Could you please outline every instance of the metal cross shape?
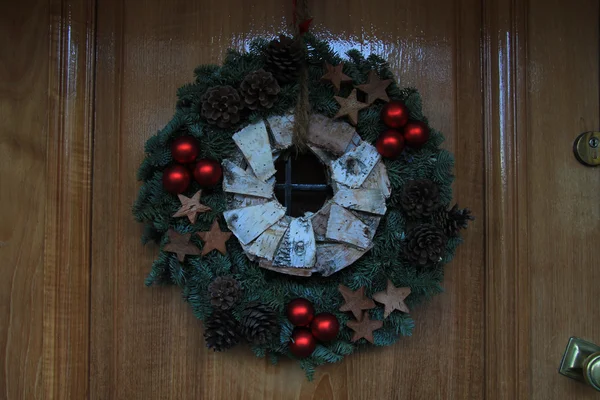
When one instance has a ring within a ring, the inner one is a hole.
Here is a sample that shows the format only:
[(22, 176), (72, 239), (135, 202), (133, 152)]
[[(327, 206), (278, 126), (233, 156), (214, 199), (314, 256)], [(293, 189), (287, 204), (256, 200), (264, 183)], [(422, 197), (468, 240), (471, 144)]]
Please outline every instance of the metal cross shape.
[(322, 184), (310, 184), (292, 183), (292, 157), (289, 157), (286, 162), (285, 169), (285, 183), (277, 183), (275, 186), (276, 189), (284, 189), (285, 197), (284, 195), (284, 200), (286, 208), (286, 215), (291, 215), (292, 203), (292, 191), (300, 191), (325, 192), (329, 190), (329, 185), (324, 183)]

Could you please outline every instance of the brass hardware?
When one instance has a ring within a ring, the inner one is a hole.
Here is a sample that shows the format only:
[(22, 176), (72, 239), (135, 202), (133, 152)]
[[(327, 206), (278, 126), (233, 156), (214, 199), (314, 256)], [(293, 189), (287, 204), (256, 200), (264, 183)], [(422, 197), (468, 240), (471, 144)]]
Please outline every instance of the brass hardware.
[(571, 337), (569, 341), (559, 368), (559, 373), (570, 378), (586, 383), (598, 391), (600, 391), (600, 347), (577, 337)]
[(600, 132), (585, 132), (579, 135), (575, 140), (573, 148), (576, 158), (583, 164), (587, 166), (596, 166), (600, 165)]

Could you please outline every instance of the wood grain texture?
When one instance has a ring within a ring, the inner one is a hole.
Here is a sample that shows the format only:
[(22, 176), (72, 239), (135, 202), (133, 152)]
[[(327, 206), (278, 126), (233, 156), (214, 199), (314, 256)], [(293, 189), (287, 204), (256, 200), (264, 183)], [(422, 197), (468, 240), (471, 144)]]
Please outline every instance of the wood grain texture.
[(95, 6), (94, 1), (56, 1), (50, 2), (50, 59), (48, 88), (49, 110), (47, 142), (47, 173), (44, 281), (44, 394), (47, 399), (85, 398), (88, 393), (89, 381), (89, 348), (90, 248), (92, 244), (91, 231), (91, 181), (93, 117)]
[[(453, 265), (448, 268), (447, 293), (414, 311), (417, 327), (414, 338), (407, 338), (391, 348), (358, 353), (341, 364), (320, 368), (314, 382), (308, 382), (295, 363), (286, 361), (276, 367), (256, 358), (245, 348), (222, 354), (213, 354), (205, 349), (200, 325), (174, 288), (143, 288), (142, 283), (156, 250), (141, 247), (139, 240), (141, 228), (131, 221), (130, 208), (138, 188), (135, 178), (145, 140), (168, 121), (175, 107), (175, 88), (192, 79), (193, 67), (203, 63), (219, 63), (227, 46), (242, 48), (256, 35), (274, 35), (289, 22), (291, 2), (261, 1), (250, 3), (205, 1), (201, 3), (156, 0), (149, 3), (100, 1), (98, 9), (98, 49), (94, 167), (93, 208), (92, 289), (90, 397), (95, 398), (247, 398), (258, 399), (303, 398), (414, 398), (481, 399), (483, 388), (483, 305), (483, 223), (475, 224)], [(448, 135), (446, 146), (458, 156), (456, 198), (472, 207), (476, 215), (483, 215), (483, 152), (481, 115), (473, 111), (481, 108), (479, 53), (480, 11), (478, 1), (466, 1), (400, 3), (387, 0), (376, 7), (360, 1), (311, 2), (317, 32), (330, 39), (340, 53), (357, 46), (367, 53), (374, 51), (389, 59), (402, 84), (419, 86), (425, 99), (425, 110), (434, 125)], [(393, 377), (403, 376), (402, 383)]]
[(527, 2), (516, 0), (491, 0), (484, 3), (483, 69), (484, 73), (484, 94), (486, 202), (486, 245), (485, 328), (486, 338), (485, 359), (486, 377), (499, 379), (486, 379), (486, 399), (506, 399), (529, 398), (530, 350), (529, 264), (527, 258), (527, 184), (527, 155), (526, 52), (526, 20)]
[(569, 337), (574, 335), (600, 342), (600, 326), (594, 318), (600, 290), (594, 252), (600, 231), (600, 174), (577, 163), (572, 153), (572, 142), (580, 132), (598, 129), (599, 93), (599, 37), (598, 2), (582, 0), (570, 3), (537, 1), (494, 0), (485, 2), (484, 60), (486, 149), (486, 271), (486, 398), (542, 399), (595, 398), (596, 394), (588, 387), (558, 376), (556, 372)]
[(0, 16), (0, 116), (3, 122), (0, 132), (0, 268), (5, 277), (0, 285), (0, 373), (0, 399), (117, 399), (158, 398), (171, 399), (421, 399), (592, 399), (595, 392), (556, 373), (568, 336), (577, 335), (600, 344), (600, 327), (595, 318), (600, 276), (594, 254), (600, 232), (600, 170), (580, 166), (571, 153), (571, 143), (580, 132), (600, 128), (599, 3), (595, 0), (550, 1), (474, 0), (369, 3), (357, 0), (310, 1), (316, 33), (330, 40), (340, 53), (353, 47), (386, 56), (402, 85), (419, 87), (424, 99), (425, 114), (448, 138), (444, 146), (456, 155), (455, 199), (477, 216), (446, 275), (446, 293), (412, 311), (417, 323), (414, 337), (403, 339), (393, 347), (360, 352), (335, 365), (319, 368), (314, 382), (307, 382), (296, 364), (288, 360), (275, 367), (242, 348), (218, 355), (205, 350), (201, 327), (175, 288), (144, 288), (143, 281), (157, 250), (139, 243), (140, 229), (129, 213), (139, 187), (135, 179), (145, 140), (169, 120), (174, 110), (176, 88), (191, 80), (195, 65), (220, 62), (227, 47), (244, 48), (253, 37), (276, 34), (288, 25), (292, 3), (273, 0), (239, 1), (98, 0), (26, 0), (11, 3)]
[[(593, 0), (572, 2), (530, 0), (528, 15), (527, 50), (528, 123), (527, 148), (527, 199), (528, 229), (528, 262), (530, 266), (530, 357), (531, 361), (530, 394), (522, 398), (539, 399), (597, 399), (598, 393), (570, 379), (552, 379), (570, 336), (578, 336), (600, 344), (600, 322), (598, 318), (598, 307), (600, 296), (600, 271), (597, 254), (600, 235), (600, 169), (586, 167), (578, 163), (572, 153), (572, 143), (580, 132), (600, 129), (599, 112), (600, 108), (599, 63), (600, 2)], [(555, 62), (557, 54), (561, 62)]]
[(48, 64), (48, 13), (46, 1), (28, 0), (23, 2), (3, 4), (0, 16), (0, 128), (0, 236), (0, 321), (0, 399), (37, 399), (42, 397), (42, 346), (44, 221), (46, 181), (46, 136)]

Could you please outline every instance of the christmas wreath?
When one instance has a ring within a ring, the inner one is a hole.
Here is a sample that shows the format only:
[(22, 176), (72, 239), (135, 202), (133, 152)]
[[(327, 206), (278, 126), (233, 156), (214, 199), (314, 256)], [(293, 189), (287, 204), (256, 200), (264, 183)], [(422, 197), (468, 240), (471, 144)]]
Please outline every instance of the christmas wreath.
[[(472, 219), (468, 209), (451, 208), (453, 155), (439, 147), (444, 136), (430, 127), (422, 113), (421, 98), (415, 88), (399, 88), (384, 59), (352, 50), (340, 58), (325, 42), (308, 33), (291, 37), (255, 40), (246, 52), (229, 51), (222, 65), (202, 65), (195, 70), (196, 81), (179, 89), (175, 114), (171, 121), (145, 144), (146, 157), (137, 173), (143, 184), (133, 208), (134, 217), (145, 225), (142, 242), (155, 241), (161, 248), (145, 284), (178, 284), (197, 318), (203, 321), (206, 346), (219, 352), (247, 342), (258, 357), (269, 357), (274, 364), (282, 357), (297, 358), (310, 379), (316, 366), (338, 361), (367, 345), (387, 346), (412, 333), (414, 323), (409, 310), (442, 290), (444, 267), (451, 260), (460, 241), (459, 231)], [(294, 184), (277, 182), (275, 164), (287, 164), (302, 154), (314, 154), (324, 170), (330, 192), (320, 209), (291, 217), (289, 203)]]

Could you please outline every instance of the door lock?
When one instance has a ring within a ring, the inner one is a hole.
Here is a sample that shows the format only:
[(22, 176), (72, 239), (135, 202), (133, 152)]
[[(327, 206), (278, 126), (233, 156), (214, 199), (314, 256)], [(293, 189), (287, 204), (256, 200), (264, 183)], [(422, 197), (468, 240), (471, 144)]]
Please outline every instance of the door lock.
[(596, 166), (600, 165), (600, 132), (596, 131), (594, 132), (585, 132), (579, 135), (576, 139), (573, 146), (575, 156), (579, 162), (587, 166)]

